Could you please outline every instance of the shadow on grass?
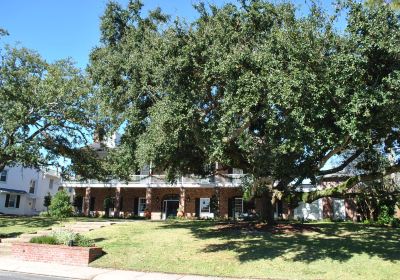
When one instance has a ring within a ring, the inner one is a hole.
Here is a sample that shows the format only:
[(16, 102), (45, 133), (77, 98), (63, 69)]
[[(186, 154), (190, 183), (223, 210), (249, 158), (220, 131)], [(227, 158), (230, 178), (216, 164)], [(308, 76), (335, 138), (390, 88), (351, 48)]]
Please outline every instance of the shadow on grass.
[[(0, 216), (0, 237), (4, 238), (11, 237), (16, 237), (23, 233), (37, 229), (42, 229), (50, 227), (58, 223), (58, 221), (54, 219), (41, 217), (30, 217), (8, 216)], [(1, 231), (5, 228), (5, 232)]]
[(187, 228), (196, 238), (203, 239), (215, 239), (219, 240), (215, 244), (211, 244), (204, 248), (202, 252), (209, 252), (232, 251), (238, 255), (238, 259), (242, 262), (264, 259), (272, 260), (279, 257), (285, 257), (293, 261), (299, 261), (309, 263), (319, 260), (325, 259), (329, 259), (341, 262), (347, 261), (355, 255), (362, 254), (366, 254), (371, 257), (376, 256), (385, 260), (394, 261), (400, 260), (400, 229), (367, 227), (361, 224), (340, 223), (312, 224), (320, 230), (313, 233), (275, 234), (268, 232), (261, 232), (234, 230), (220, 230), (217, 223), (205, 221), (178, 222), (172, 221), (161, 226), (164, 228)]

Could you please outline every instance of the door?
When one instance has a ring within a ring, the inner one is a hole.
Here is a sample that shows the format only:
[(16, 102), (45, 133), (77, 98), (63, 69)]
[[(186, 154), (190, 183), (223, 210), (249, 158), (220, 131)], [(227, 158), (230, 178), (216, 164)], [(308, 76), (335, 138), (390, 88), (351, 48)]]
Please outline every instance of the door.
[(171, 200), (166, 200), (165, 203), (165, 216), (166, 218), (171, 217), (176, 217), (177, 215), (178, 210), (179, 206), (179, 201)]

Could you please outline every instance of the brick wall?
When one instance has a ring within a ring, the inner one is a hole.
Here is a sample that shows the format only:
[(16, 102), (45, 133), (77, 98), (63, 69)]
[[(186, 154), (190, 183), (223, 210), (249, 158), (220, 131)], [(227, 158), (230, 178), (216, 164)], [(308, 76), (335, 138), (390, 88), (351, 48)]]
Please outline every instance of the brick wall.
[(122, 204), (122, 212), (124, 212), (124, 214), (133, 213), (134, 211), (133, 206), (134, 208), (134, 202), (135, 198), (139, 198), (140, 197), (145, 198), (146, 196), (146, 189), (144, 188), (121, 188), (121, 192), (120, 192)]
[[(186, 188), (185, 193), (186, 198), (185, 205), (185, 215), (188, 217), (195, 217), (196, 213), (195, 205), (196, 203), (196, 199), (201, 198), (211, 198), (215, 193), (215, 188)], [(189, 202), (187, 199), (190, 198)]]
[(164, 198), (168, 195), (175, 195), (180, 198), (180, 188), (152, 188), (151, 192), (151, 208), (150, 208), (152, 212), (161, 212), (162, 210), (162, 202)]
[(48, 245), (44, 244), (24, 243), (12, 243), (12, 255), (17, 258), (26, 261), (31, 261), (44, 262), (65, 264), (72, 265), (87, 266), (91, 262), (102, 255), (102, 249), (98, 247), (70, 247), (63, 245)]
[(238, 197), (242, 197), (243, 195), (242, 190), (239, 188), (221, 188), (220, 191), (220, 216), (226, 218), (228, 217), (228, 205), (229, 207), (228, 200), (231, 198)]
[(115, 197), (115, 188), (91, 188), (91, 197), (95, 197), (94, 210), (100, 212), (104, 211), (104, 202), (105, 198), (110, 197), (112, 198)]

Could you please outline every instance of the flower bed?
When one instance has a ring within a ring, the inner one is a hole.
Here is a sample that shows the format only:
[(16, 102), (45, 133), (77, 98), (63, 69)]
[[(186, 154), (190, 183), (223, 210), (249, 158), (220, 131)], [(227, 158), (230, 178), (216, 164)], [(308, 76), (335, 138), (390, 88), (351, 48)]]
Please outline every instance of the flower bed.
[(18, 242), (12, 244), (12, 255), (17, 258), (26, 261), (31, 261), (44, 262), (65, 264), (72, 265), (87, 266), (91, 262), (102, 255), (102, 248), (98, 247), (72, 247), (64, 245), (50, 245), (46, 244), (26, 243), (16, 243)]

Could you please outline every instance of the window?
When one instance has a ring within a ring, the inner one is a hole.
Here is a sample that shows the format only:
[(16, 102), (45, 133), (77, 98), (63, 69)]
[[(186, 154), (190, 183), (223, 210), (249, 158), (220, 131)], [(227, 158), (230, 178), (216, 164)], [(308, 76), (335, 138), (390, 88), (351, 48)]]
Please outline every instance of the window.
[(1, 172), (0, 175), (0, 182), (6, 182), (7, 178), (7, 171), (5, 170)]
[(210, 213), (210, 198), (200, 198), (200, 212), (203, 213)]
[(6, 196), (5, 207), (12, 208), (19, 208), (20, 201), (20, 197), (19, 195), (11, 194), (7, 194)]
[(139, 214), (140, 212), (144, 212), (146, 208), (146, 198), (139, 198), (138, 205), (138, 210)]
[(234, 200), (235, 204), (234, 206), (235, 208), (235, 212), (238, 213), (243, 213), (243, 199), (241, 198), (235, 198), (235, 202)]
[(49, 189), (53, 189), (54, 183), (54, 179), (50, 179), (49, 182)]
[(31, 180), (30, 183), (29, 193), (32, 194), (36, 193), (35, 192), (36, 181), (35, 180)]

